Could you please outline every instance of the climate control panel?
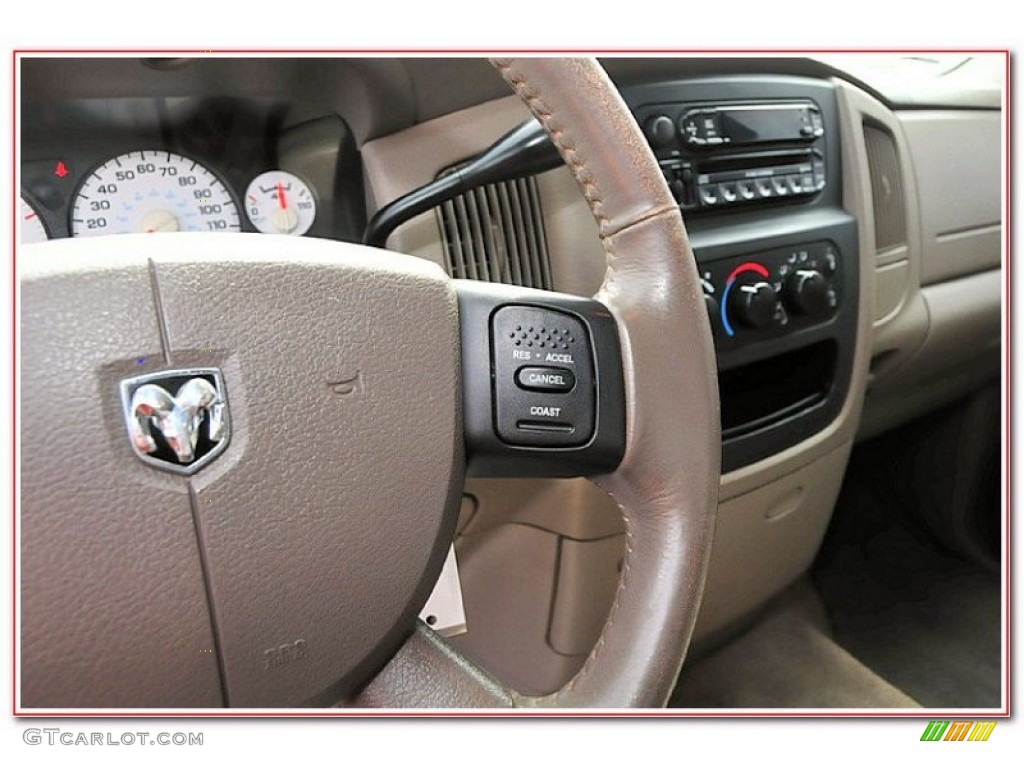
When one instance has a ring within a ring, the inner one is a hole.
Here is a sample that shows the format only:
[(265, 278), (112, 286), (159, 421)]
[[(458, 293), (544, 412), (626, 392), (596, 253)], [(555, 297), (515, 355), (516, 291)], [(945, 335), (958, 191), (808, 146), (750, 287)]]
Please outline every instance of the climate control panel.
[(716, 344), (721, 349), (731, 349), (748, 343), (775, 338), (829, 322), (836, 314), (842, 300), (842, 287), (839, 249), (832, 241), (823, 240), (799, 245), (769, 249), (762, 252), (700, 264), (702, 285)]

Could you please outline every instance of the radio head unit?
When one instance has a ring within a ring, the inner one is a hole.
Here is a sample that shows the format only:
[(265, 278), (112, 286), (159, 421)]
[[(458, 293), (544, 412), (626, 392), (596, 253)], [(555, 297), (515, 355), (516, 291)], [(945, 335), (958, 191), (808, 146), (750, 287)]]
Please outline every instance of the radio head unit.
[(688, 234), (699, 271), (717, 355), (723, 443), (723, 470), (728, 472), (784, 450), (827, 427), (842, 410), (851, 379), (859, 310), (859, 270), (857, 221), (843, 208), (840, 136), (834, 87), (828, 81), (794, 77), (734, 76), (633, 84), (622, 91), (649, 143), (686, 218)]
[(785, 101), (685, 102), (648, 104), (636, 109), (636, 115), (657, 157), (675, 198), (684, 211), (696, 211), (809, 198), (823, 190), (827, 183), (825, 155), (825, 124), (820, 107), (810, 99), (790, 99)]

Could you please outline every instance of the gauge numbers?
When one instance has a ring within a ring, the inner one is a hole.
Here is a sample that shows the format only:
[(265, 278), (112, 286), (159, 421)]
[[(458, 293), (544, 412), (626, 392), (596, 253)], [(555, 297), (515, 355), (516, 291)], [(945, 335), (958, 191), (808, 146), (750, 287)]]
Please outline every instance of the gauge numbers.
[(162, 150), (144, 150), (132, 152), (113, 158), (91, 172), (79, 188), (72, 207), (71, 230), (73, 236), (184, 231), (217, 232), (240, 231), (238, 210), (230, 192), (210, 170), (188, 157)]
[(316, 206), (314, 196), (309, 186), (293, 174), (278, 169), (259, 174), (249, 185), (246, 194), (246, 209), (253, 226), (262, 233), (273, 234), (303, 235), (311, 228), (316, 215)]
[(20, 244), (27, 244), (45, 241), (49, 238), (47, 232), (38, 214), (24, 198), (21, 198), (20, 215), (19, 223), (20, 229)]

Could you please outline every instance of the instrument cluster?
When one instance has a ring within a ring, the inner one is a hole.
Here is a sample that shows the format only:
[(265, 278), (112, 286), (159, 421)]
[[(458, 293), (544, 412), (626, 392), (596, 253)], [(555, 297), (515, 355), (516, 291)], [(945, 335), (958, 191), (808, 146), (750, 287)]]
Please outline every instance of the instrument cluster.
[(165, 99), (153, 104), (140, 99), (119, 99), (100, 105), (80, 102), (64, 104), (49, 114), (39, 115), (26, 108), (22, 126), (21, 191), (18, 240), (24, 245), (54, 238), (164, 232), (254, 232), (358, 241), (366, 217), (358, 156), (345, 122), (335, 114), (308, 115), (282, 104), (234, 100)]

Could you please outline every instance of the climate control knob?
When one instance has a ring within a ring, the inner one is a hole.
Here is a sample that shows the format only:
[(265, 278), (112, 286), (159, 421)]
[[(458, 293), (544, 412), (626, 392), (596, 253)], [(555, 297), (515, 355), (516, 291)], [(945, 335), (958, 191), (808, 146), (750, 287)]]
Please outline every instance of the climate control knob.
[(777, 294), (773, 287), (767, 282), (762, 281), (754, 283), (735, 286), (729, 298), (729, 311), (741, 324), (749, 328), (763, 328), (771, 324), (776, 310)]
[(784, 296), (788, 305), (796, 312), (813, 317), (824, 315), (829, 308), (828, 283), (821, 273), (813, 269), (800, 269), (790, 275), (784, 285)]

